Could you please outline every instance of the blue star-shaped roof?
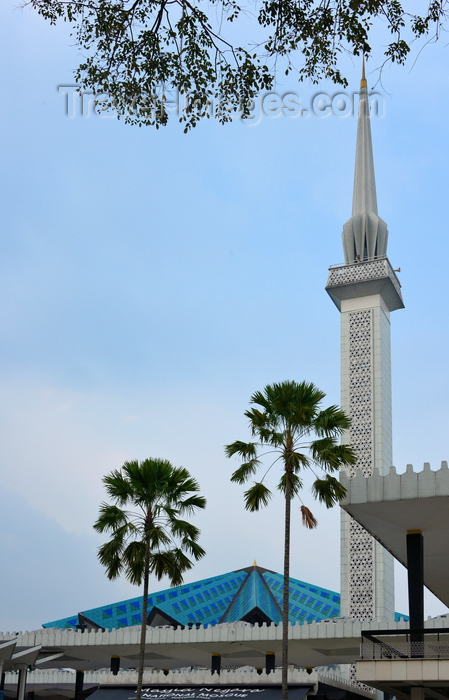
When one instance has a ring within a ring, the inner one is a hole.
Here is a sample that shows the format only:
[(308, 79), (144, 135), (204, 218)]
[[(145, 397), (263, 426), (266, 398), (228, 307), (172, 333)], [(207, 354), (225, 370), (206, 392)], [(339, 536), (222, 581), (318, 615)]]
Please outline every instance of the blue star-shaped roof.
[[(283, 576), (254, 564), (253, 566), (177, 587), (154, 593), (148, 596), (147, 620), (149, 625), (214, 625), (221, 622), (235, 622), (241, 620), (256, 624), (262, 622), (278, 624), (282, 619)], [(289, 618), (291, 623), (299, 622), (304, 623), (340, 616), (340, 594), (290, 577)], [(42, 627), (75, 628), (79, 625), (96, 628), (114, 629), (140, 624), (142, 596), (85, 611), (57, 621), (45, 623)], [(396, 612), (396, 620), (400, 617)]]

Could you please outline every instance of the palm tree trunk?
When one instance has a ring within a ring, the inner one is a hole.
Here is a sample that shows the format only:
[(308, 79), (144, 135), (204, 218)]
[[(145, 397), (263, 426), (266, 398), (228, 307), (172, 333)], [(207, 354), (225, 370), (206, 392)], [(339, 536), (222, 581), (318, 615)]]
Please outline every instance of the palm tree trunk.
[(285, 528), (284, 551), (284, 576), (283, 599), (283, 618), (282, 657), (282, 700), (288, 700), (288, 632), (289, 610), (289, 575), (290, 567), (289, 563), (290, 557), (290, 531), (291, 509), (291, 480), (288, 468), (286, 472), (285, 497)]
[(149, 537), (146, 541), (145, 559), (144, 566), (144, 583), (142, 605), (142, 611), (141, 630), (139, 656), (138, 675), (136, 693), (136, 700), (141, 700), (145, 654), (147, 618), (149, 580), (149, 568), (150, 546)]

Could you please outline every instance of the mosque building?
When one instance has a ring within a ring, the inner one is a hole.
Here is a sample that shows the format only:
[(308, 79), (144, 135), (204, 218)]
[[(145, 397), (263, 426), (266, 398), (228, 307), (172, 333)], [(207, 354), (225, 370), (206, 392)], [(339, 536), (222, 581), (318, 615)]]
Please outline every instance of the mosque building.
[[(449, 700), (449, 617), (424, 620), (424, 584), (449, 607), (449, 469), (446, 461), (434, 472), (427, 463), (419, 473), (409, 464), (404, 474), (397, 474), (392, 462), (390, 314), (404, 307), (399, 280), (387, 257), (388, 227), (378, 215), (367, 84), (363, 71), (360, 94), (352, 216), (343, 227), (344, 263), (330, 267), (326, 290), (341, 314), (341, 404), (352, 420), (344, 440), (355, 447), (358, 462), (340, 478), (348, 493), (341, 503), (341, 594), (290, 577), (289, 632), (289, 691), (293, 700), (348, 700), (375, 699), (379, 693), (402, 700)], [(268, 700), (279, 699), (283, 576), (255, 563), (251, 566), (149, 595), (145, 659), (148, 667), (144, 680), (147, 700), (191, 698), (245, 698), (256, 692)], [(67, 681), (67, 668), (76, 673), (75, 698), (81, 700), (101, 684), (92, 700), (132, 700), (141, 621), (141, 597), (75, 613), (60, 620), (45, 623), (42, 630), (22, 633), (0, 633), (0, 668), (3, 672), (0, 692), (24, 700), (26, 684), (42, 698), (73, 697), (73, 677)], [(393, 556), (408, 568), (409, 618), (394, 612)], [(351, 663), (355, 677), (333, 674), (329, 669)], [(55, 669), (53, 676), (45, 674), (45, 669)]]

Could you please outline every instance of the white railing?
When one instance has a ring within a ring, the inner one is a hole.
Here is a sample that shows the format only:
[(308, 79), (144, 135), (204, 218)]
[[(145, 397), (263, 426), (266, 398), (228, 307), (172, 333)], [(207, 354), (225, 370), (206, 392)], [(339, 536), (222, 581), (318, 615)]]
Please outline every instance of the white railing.
[(327, 287), (338, 286), (344, 284), (380, 279), (385, 277), (389, 277), (399, 296), (402, 298), (400, 283), (387, 257), (383, 256), (363, 261), (330, 267), (328, 276)]
[(368, 641), (364, 641), (361, 645), (361, 660), (368, 660), (405, 659), (413, 658), (434, 659), (449, 659), (449, 639), (441, 641), (436, 640), (434, 641), (428, 640), (420, 642), (402, 641), (389, 640), (384, 643), (380, 640), (376, 643)]
[[(181, 669), (168, 671), (145, 669), (143, 681), (145, 685), (195, 685), (222, 686), (237, 685), (254, 686), (281, 685), (281, 669), (277, 668), (268, 674), (264, 671), (260, 672), (253, 668), (247, 667), (232, 669), (221, 669), (220, 675), (211, 673), (210, 669)], [(314, 684), (312, 694), (316, 692), (318, 681), (335, 687), (348, 690), (357, 688), (357, 692), (370, 699), (375, 695), (375, 690), (368, 688), (361, 693), (358, 684), (347, 678), (342, 677), (338, 669), (323, 669), (315, 670), (310, 673), (304, 669), (289, 668), (287, 681), (291, 684)], [(137, 681), (137, 671), (133, 669), (119, 671), (117, 675), (113, 675), (107, 668), (96, 671), (85, 671), (83, 680), (85, 687), (95, 685), (135, 685)], [(66, 685), (75, 686), (75, 671), (54, 669), (41, 669), (28, 672), (27, 677), (27, 684), (47, 686), (52, 685), (60, 687)], [(7, 672), (5, 676), (6, 685), (18, 684), (18, 672)]]
[(329, 266), (329, 270), (337, 268), (340, 268), (349, 266), (354, 265), (358, 265), (362, 262), (368, 262), (380, 260), (388, 259), (386, 255), (382, 255), (380, 256), (375, 256), (361, 260), (354, 260), (350, 262), (348, 262), (333, 264)]

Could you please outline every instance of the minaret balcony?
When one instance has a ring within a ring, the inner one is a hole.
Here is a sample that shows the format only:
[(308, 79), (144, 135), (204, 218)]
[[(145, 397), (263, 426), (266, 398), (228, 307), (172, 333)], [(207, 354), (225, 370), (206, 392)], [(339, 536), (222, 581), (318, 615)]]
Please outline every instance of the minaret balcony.
[(404, 307), (399, 279), (386, 256), (383, 256), (347, 264), (332, 265), (329, 269), (329, 273), (326, 290), (337, 307), (341, 311), (342, 301), (352, 299), (379, 294), (390, 311)]

